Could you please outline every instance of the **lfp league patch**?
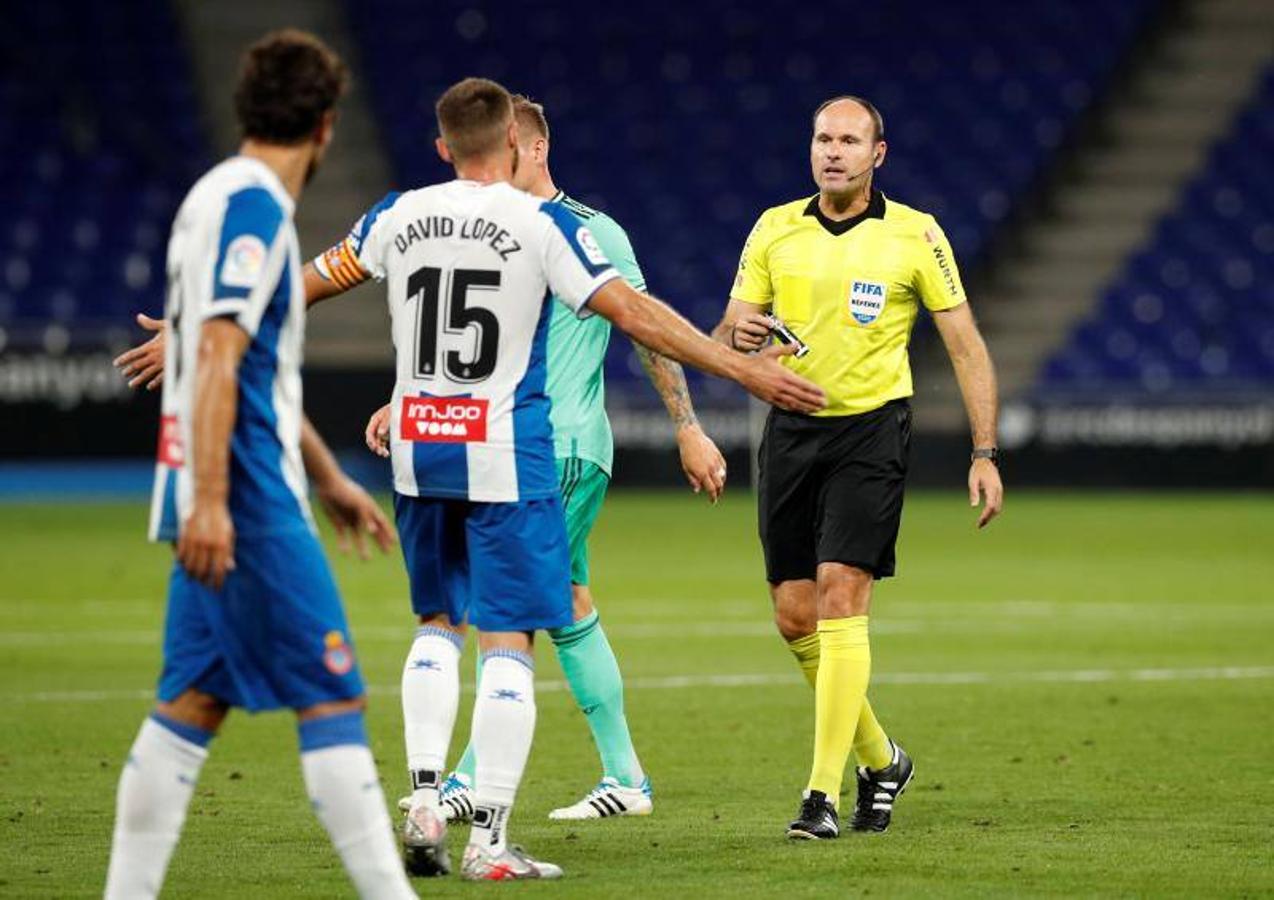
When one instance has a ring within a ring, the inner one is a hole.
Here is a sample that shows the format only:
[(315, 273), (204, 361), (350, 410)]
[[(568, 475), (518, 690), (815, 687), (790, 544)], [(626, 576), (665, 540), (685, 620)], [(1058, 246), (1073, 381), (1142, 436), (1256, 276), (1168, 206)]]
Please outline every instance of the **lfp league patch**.
[(227, 287), (251, 289), (255, 286), (265, 267), (267, 252), (266, 244), (254, 234), (241, 234), (233, 239), (226, 248), (225, 257), (219, 277), (220, 282)]
[(887, 296), (887, 286), (883, 283), (871, 281), (855, 280), (851, 284), (849, 303), (850, 314), (860, 325), (869, 325), (878, 319), (885, 307)]

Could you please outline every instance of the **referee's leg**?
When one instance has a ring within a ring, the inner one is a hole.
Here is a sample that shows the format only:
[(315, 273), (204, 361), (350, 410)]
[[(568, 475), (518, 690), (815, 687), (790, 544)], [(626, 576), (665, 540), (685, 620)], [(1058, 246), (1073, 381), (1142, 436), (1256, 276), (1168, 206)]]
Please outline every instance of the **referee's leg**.
[[(820, 494), (827, 486), (827, 471), (817, 462), (830, 425), (773, 410), (767, 419), (759, 456), (758, 522), (772, 600), (775, 625), (811, 686), (815, 688), (821, 659), (820, 638), (817, 627), (820, 616), (818, 600), (818, 538), (815, 528), (820, 508)], [(890, 764), (890, 744), (864, 696), (857, 718), (853, 742), (858, 764), (877, 769)], [(870, 577), (865, 601), (870, 602)]]
[(815, 686), (816, 708), (814, 756), (807, 790), (820, 792), (830, 799), (839, 797), (844, 769), (854, 744), (855, 733), (865, 703), (870, 674), (870, 649), (867, 624), (872, 590), (873, 574), (851, 565), (825, 561), (818, 566), (816, 589), (820, 662)]
[[(861, 763), (869, 770), (892, 766), (894, 749), (871, 716), (864, 716), (871, 664), (868, 624), (874, 578), (888, 577), (894, 572), (894, 547), (900, 523), (910, 429), (910, 412), (905, 403), (893, 403), (861, 416), (850, 417), (822, 449), (831, 463), (821, 491), (816, 589), (820, 662), (816, 685), (815, 752), (808, 789), (831, 798), (839, 795), (844, 767), (855, 743), (861, 746)], [(860, 724), (864, 733), (856, 740)]]
[[(820, 640), (817, 628), (818, 620), (817, 582), (813, 579), (797, 579), (770, 585), (775, 625), (812, 689), (815, 688), (821, 659)], [(879, 769), (888, 766), (892, 759), (892, 750), (889, 738), (877, 719), (869, 697), (864, 697), (854, 732), (852, 752), (856, 765)]]

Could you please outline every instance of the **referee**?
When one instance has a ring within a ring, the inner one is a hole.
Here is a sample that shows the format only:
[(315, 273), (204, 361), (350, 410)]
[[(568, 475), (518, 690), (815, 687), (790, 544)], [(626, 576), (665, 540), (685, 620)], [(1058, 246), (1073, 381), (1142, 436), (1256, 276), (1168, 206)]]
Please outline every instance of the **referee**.
[(873, 580), (893, 575), (910, 439), (912, 382), (906, 345), (921, 304), (930, 311), (950, 356), (971, 424), (973, 447), (968, 483), (971, 506), (986, 498), (977, 526), (985, 526), (1001, 509), (1003, 490), (997, 467), (995, 375), (990, 357), (969, 309), (949, 243), (933, 217), (885, 197), (871, 182), (887, 151), (881, 114), (867, 99), (840, 95), (820, 105), (814, 116), (810, 166), (820, 193), (765, 210), (746, 241), (726, 312), (713, 337), (741, 351), (758, 350), (772, 338), (771, 312), (811, 349), (807, 355), (784, 357), (784, 363), (825, 390), (829, 406), (812, 416), (771, 409), (759, 453), (759, 529), (777, 626), (816, 692), (815, 744), (811, 774), (798, 815), (786, 832), (793, 839), (832, 839), (840, 834), (836, 805), (851, 749), (857, 760), (857, 798), (852, 829), (882, 832), (889, 826), (893, 805), (913, 776), (912, 760), (883, 731), (867, 699), (870, 665), (868, 618)]

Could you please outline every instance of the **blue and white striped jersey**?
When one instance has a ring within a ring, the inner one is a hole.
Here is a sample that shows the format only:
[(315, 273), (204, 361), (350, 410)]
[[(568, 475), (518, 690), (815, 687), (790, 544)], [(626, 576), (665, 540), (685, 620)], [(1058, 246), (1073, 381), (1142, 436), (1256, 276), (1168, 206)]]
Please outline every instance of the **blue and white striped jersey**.
[(300, 448), (302, 414), (301, 366), (306, 308), (292, 199), (271, 169), (258, 160), (237, 155), (215, 166), (193, 186), (177, 212), (168, 246), (166, 318), (169, 326), (162, 400), (162, 422), (150, 521), (152, 540), (175, 540), (192, 504), (193, 481), (189, 464), (199, 337), (202, 324), (213, 317), (230, 317), (252, 338), (238, 370), (238, 404), (230, 451), (230, 512), (238, 536), (313, 527)]
[(392, 402), (391, 451), (396, 491), (404, 495), (455, 498), (481, 502), (510, 502), (555, 496), (558, 492), (546, 381), (546, 348), (552, 295), (578, 315), (587, 316), (586, 302), (601, 285), (619, 276), (587, 228), (562, 203), (548, 202), (504, 184), (456, 180), (408, 192), (388, 194), (355, 224), (350, 236), (314, 261), (321, 274), (345, 288), (370, 277), (386, 279), (396, 355), (396, 382)]

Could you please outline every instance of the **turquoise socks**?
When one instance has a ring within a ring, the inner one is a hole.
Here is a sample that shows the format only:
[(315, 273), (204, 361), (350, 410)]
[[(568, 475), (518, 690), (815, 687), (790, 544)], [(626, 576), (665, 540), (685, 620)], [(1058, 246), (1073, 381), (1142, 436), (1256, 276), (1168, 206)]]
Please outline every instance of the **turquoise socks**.
[(631, 738), (624, 710), (623, 680), (616, 659), (595, 610), (586, 617), (570, 626), (549, 632), (574, 699), (586, 718), (601, 758), (604, 775), (612, 777), (625, 787), (639, 787), (644, 778)]
[[(455, 768), (454, 772), (465, 780), (470, 787), (474, 784), (476, 768), (476, 756), (471, 737), (465, 748), (462, 758)], [(479, 649), (475, 654), (475, 691), (480, 689), (482, 670), (482, 653)]]

